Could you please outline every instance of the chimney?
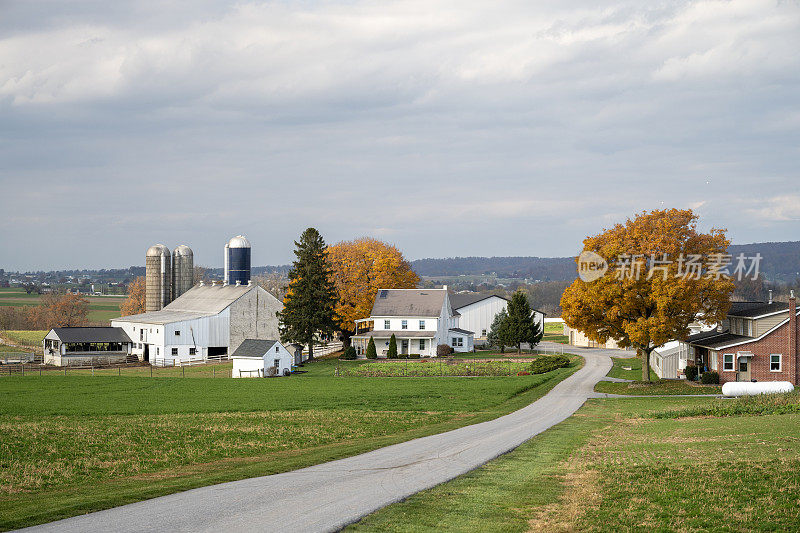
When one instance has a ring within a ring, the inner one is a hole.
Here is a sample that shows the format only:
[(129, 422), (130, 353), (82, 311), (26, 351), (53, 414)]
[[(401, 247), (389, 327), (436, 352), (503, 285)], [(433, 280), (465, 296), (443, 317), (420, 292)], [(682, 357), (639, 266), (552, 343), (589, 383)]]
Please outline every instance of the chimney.
[(771, 304), (773, 303), (773, 290), (769, 290), (769, 299), (768, 303)]
[(789, 359), (794, 363), (794, 386), (800, 385), (800, 357), (797, 338), (798, 332), (797, 302), (794, 290), (791, 290), (789, 301), (789, 320), (788, 324), (789, 330)]

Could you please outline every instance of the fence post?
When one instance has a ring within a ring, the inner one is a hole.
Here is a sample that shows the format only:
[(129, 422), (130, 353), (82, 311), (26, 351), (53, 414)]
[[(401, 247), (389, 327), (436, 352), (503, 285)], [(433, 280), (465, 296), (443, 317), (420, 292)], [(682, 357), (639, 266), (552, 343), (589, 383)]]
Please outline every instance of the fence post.
[(24, 373), (25, 367), (23, 362), (22, 367), (22, 376), (24, 376)]
[(65, 365), (64, 370), (64, 376), (68, 375), (67, 374), (67, 368)]
[(94, 372), (93, 365), (91, 367), (91, 375), (94, 376)]
[(185, 368), (182, 364), (181, 369), (182, 367), (182, 377), (185, 377)]
[(150, 366), (150, 376), (152, 379), (153, 375), (153, 368), (151, 364)]
[(215, 378), (215, 367), (212, 366), (212, 378)]
[(40, 367), (39, 369), (39, 374), (40, 378), (42, 374), (42, 370)]

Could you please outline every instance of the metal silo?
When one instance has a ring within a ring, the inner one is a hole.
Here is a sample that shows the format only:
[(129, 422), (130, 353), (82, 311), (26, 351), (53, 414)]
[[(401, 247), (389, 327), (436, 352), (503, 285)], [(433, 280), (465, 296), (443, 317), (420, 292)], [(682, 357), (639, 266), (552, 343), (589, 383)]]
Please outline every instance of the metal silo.
[(172, 270), (170, 264), (170, 251), (164, 244), (157, 244), (148, 249), (146, 255), (146, 310), (147, 312), (160, 310), (171, 301)]
[(245, 286), (250, 280), (251, 260), (251, 247), (249, 242), (242, 234), (230, 239), (226, 246), (226, 279), (229, 284), (234, 285), (238, 281)]
[(179, 245), (172, 251), (172, 300), (176, 299), (193, 287), (193, 252), (190, 247), (183, 245)]

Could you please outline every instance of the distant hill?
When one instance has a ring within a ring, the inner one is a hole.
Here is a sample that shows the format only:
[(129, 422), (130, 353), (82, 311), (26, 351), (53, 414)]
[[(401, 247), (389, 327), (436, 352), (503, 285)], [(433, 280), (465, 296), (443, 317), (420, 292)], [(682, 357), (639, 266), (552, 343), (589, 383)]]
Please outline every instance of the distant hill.
[[(546, 281), (573, 281), (576, 277), (576, 269), (574, 259), (570, 257), (554, 258), (528, 257), (455, 257), (439, 259), (423, 259), (412, 261), (413, 268), (420, 276), (431, 276), (486, 275), (493, 274), (505, 278), (525, 278)], [(735, 256), (743, 252), (747, 256), (752, 256), (759, 252), (762, 256), (761, 271), (768, 281), (793, 281), (800, 276), (800, 241), (789, 241), (731, 245), (728, 252)]]

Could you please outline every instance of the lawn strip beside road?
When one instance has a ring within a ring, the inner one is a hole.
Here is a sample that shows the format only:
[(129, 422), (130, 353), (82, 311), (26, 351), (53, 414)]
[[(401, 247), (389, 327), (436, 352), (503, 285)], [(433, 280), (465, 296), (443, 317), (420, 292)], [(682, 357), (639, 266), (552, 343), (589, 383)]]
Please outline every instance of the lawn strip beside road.
[(654, 419), (654, 413), (675, 409), (701, 409), (716, 399), (675, 397), (591, 400), (570, 418), (509, 453), (468, 474), (375, 512), (349, 528), (358, 531), (417, 531), (440, 530), (521, 531), (718, 530), (722, 525), (731, 530), (795, 530), (800, 518), (797, 496), (800, 491), (800, 445), (800, 413), (712, 418)]
[[(98, 376), (39, 376), (0, 378), (0, 390), (9, 401), (0, 406), (2, 442), (29, 442), (36, 453), (24, 455), (11, 446), (2, 447), (3, 463), (18, 462), (0, 491), (0, 527), (8, 529), (41, 523), (216, 483), (288, 471), (365, 452), (404, 441), (492, 419), (531, 404), (580, 367), (582, 360), (575, 357), (572, 367), (532, 376), (453, 378), (334, 378), (335, 360), (306, 364), (309, 374), (268, 380), (192, 379)], [(152, 451), (164, 455), (151, 462), (145, 457)], [(46, 472), (46, 463), (63, 466)], [(214, 444), (203, 441), (216, 433)], [(34, 442), (46, 437), (39, 447)]]

